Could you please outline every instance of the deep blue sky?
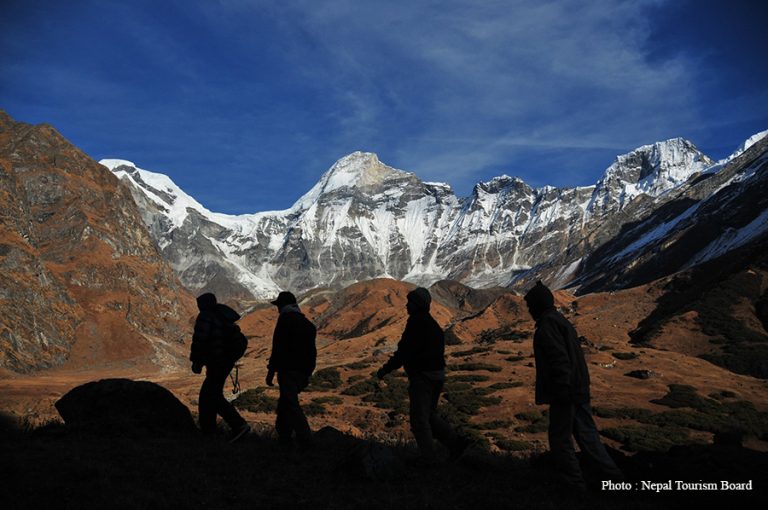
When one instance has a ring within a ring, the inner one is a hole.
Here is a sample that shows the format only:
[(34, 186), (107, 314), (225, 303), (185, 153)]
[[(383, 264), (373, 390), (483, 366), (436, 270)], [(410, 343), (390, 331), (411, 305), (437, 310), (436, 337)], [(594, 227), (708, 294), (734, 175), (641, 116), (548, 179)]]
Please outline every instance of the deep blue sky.
[(678, 136), (686, 137), (715, 159), (725, 156), (750, 135), (768, 128), (767, 2), (760, 0), (587, 1), (581, 0), (387, 0), (194, 0), (68, 1), (4, 0), (0, 20), (0, 107), (21, 122), (50, 123), (93, 158), (127, 158), (143, 168), (165, 173), (212, 211), (238, 213), (287, 208), (339, 158), (355, 150), (375, 151), (383, 162), (415, 173), (424, 180), (449, 182), (461, 197), (469, 194), (474, 183), (504, 173), (520, 176), (532, 185), (574, 186), (594, 183), (617, 155), (647, 143)]

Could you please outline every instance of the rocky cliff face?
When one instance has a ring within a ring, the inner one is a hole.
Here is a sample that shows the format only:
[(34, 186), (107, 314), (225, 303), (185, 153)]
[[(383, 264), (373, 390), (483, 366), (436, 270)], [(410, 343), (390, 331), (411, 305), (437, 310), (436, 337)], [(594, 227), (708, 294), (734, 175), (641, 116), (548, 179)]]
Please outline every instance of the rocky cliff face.
[(15, 371), (28, 371), (62, 364), (123, 363), (138, 359), (153, 359), (162, 366), (172, 362), (179, 353), (177, 347), (188, 332), (190, 318), (194, 312), (191, 298), (158, 252), (154, 241), (148, 233), (128, 186), (68, 142), (53, 128), (47, 125), (33, 126), (15, 122), (5, 112), (0, 112), (0, 284), (0, 366)]
[[(597, 184), (589, 187), (533, 189), (520, 179), (503, 176), (476, 185), (470, 198), (457, 198), (447, 184), (422, 182), (415, 175), (386, 166), (372, 153), (355, 153), (341, 159), (322, 176), (319, 182), (289, 209), (234, 217), (209, 212), (175, 185), (167, 176), (139, 169), (132, 163), (120, 160), (101, 161), (129, 185), (155, 240), (186, 286), (195, 291), (214, 290), (233, 297), (269, 297), (282, 288), (300, 292), (314, 287), (339, 286), (377, 277), (390, 277), (427, 285), (442, 279), (456, 280), (475, 287), (505, 286), (534, 274), (560, 287), (572, 279), (582, 258), (613, 235), (643, 207), (659, 207), (669, 193), (693, 175), (715, 164), (686, 140), (674, 139), (642, 147), (617, 158)], [(537, 270), (553, 260), (559, 261), (557, 267)], [(630, 205), (635, 208), (631, 215), (624, 212)]]

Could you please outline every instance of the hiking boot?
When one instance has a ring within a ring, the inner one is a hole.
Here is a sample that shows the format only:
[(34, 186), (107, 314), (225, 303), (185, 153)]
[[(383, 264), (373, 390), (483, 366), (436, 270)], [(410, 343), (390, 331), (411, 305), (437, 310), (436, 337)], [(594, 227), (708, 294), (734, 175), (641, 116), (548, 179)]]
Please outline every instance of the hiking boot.
[(251, 431), (251, 427), (247, 424), (244, 424), (232, 432), (230, 437), (228, 441), (229, 443), (233, 443), (240, 439)]
[(471, 442), (467, 437), (459, 436), (449, 450), (449, 456), (448, 461), (453, 462), (458, 461), (463, 455), (471, 443)]

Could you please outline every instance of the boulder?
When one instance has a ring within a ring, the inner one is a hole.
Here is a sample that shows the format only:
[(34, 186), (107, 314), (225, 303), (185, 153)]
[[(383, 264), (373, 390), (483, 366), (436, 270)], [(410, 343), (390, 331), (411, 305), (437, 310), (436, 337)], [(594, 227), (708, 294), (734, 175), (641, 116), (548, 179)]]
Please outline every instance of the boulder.
[(56, 408), (68, 427), (83, 429), (98, 433), (126, 435), (141, 435), (145, 434), (164, 435), (192, 434), (197, 430), (189, 409), (176, 398), (170, 391), (155, 383), (125, 379), (105, 379), (95, 382), (86, 383), (71, 390), (55, 403)]

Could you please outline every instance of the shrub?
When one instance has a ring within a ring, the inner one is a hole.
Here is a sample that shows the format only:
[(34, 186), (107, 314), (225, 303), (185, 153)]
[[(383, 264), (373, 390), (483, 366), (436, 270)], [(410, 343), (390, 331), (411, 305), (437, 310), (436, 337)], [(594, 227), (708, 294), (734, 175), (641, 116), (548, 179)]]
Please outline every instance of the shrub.
[(644, 369), (642, 370), (634, 370), (623, 374), (628, 377), (631, 377), (643, 380), (648, 379), (653, 375), (653, 372), (649, 370)]
[(355, 370), (369, 368), (371, 365), (371, 363), (365, 362), (355, 362), (344, 365), (347, 368)]
[(653, 403), (673, 408), (689, 407), (694, 409), (703, 410), (714, 410), (719, 405), (716, 401), (709, 399), (704, 399), (698, 395), (695, 388), (689, 385), (671, 384), (668, 386), (669, 391), (665, 396), (660, 399), (655, 399), (650, 401)]
[(327, 404), (338, 405), (343, 403), (343, 399), (339, 397), (335, 396), (321, 396), (323, 397), (312, 398), (312, 402), (319, 404)]
[(650, 410), (642, 408), (630, 408), (626, 407), (618, 408), (611, 408), (611, 409), (599, 407), (594, 407), (593, 412), (595, 415), (603, 418), (613, 418), (632, 419), (638, 421), (648, 420), (654, 413)]
[(652, 425), (633, 425), (624, 427), (610, 428), (602, 430), (601, 434), (609, 438), (620, 442), (627, 451), (635, 452), (642, 451), (653, 451), (664, 452), (668, 451), (670, 447), (683, 444), (690, 444), (696, 442), (690, 439), (688, 431), (681, 427), (659, 427)]
[(446, 400), (452, 404), (458, 411), (467, 415), (476, 415), (482, 407), (499, 404), (501, 401), (501, 397), (490, 397), (486, 395), (492, 391), (485, 388), (476, 388), (467, 383), (452, 383), (447, 385), (444, 396)]
[(490, 380), (490, 377), (488, 376), (476, 374), (458, 374), (460, 375), (451, 376), (451, 381), (460, 382), (484, 382)]
[[(742, 401), (720, 402), (716, 400), (701, 398), (693, 387), (682, 385), (670, 385), (670, 392), (662, 398), (651, 402), (671, 407), (675, 410), (654, 414), (648, 410), (628, 408), (609, 409), (597, 408), (594, 411), (596, 415), (609, 418), (631, 418), (648, 425), (656, 425), (664, 428), (673, 427), (681, 427), (714, 433), (735, 432), (753, 435), (760, 438), (768, 437), (768, 412), (758, 411), (750, 401)], [(726, 392), (727, 395), (736, 395), (731, 392)]]
[(316, 402), (312, 401), (301, 406), (303, 411), (306, 416), (312, 416), (324, 414), (327, 412), (323, 405)]
[(449, 366), (449, 369), (455, 371), (471, 371), (484, 370), (492, 372), (497, 372), (501, 371), (501, 367), (494, 365), (486, 363), (460, 363), (462, 364), (453, 365)]
[(632, 360), (638, 358), (637, 354), (633, 352), (611, 352), (612, 356), (620, 360)]
[(396, 378), (388, 375), (385, 379), (386, 383), (383, 387), (379, 387), (376, 383), (372, 381), (374, 388), (372, 392), (363, 397), (363, 401), (374, 403), (377, 407), (390, 409), (394, 410), (397, 414), (408, 414), (408, 398), (407, 383), (401, 378)]
[(490, 347), (474, 347), (468, 350), (458, 351), (449, 355), (452, 357), (458, 357), (469, 356), (474, 354), (485, 353), (490, 351)]
[(715, 433), (720, 432), (730, 432), (734, 430), (730, 421), (720, 416), (702, 413), (697, 411), (685, 409), (677, 409), (656, 414), (646, 419), (644, 423), (666, 427), (670, 426), (683, 427), (691, 429), (711, 432)]
[(474, 424), (476, 429), (483, 430), (492, 430), (506, 428), (510, 427), (512, 424), (512, 422), (508, 420), (492, 420), (494, 421), (485, 422)]
[(749, 375), (763, 379), (768, 379), (768, 345), (760, 345), (728, 344), (723, 349), (724, 353), (714, 354), (703, 354), (699, 357), (738, 374)]
[(241, 393), (236, 399), (232, 401), (232, 404), (238, 408), (257, 413), (271, 413), (276, 411), (277, 407), (277, 399), (273, 397), (264, 394), (264, 388), (256, 388), (254, 389), (249, 389)]
[(356, 396), (365, 395), (373, 392), (378, 390), (379, 388), (376, 382), (372, 379), (368, 379), (356, 383), (345, 389), (341, 393), (345, 395)]
[(516, 427), (514, 431), (528, 433), (535, 433), (548, 431), (548, 412), (541, 413), (537, 411), (529, 411), (516, 414), (515, 417), (519, 420), (528, 422), (528, 424)]
[(342, 383), (341, 377), (338, 368), (334, 367), (328, 367), (316, 371), (310, 380), (310, 384), (308, 388), (311, 391), (321, 391), (338, 388)]
[(455, 429), (457, 433), (469, 438), (475, 446), (486, 451), (490, 449), (490, 444), (488, 440), (476, 426), (469, 421), (470, 415), (460, 410), (450, 402), (446, 401), (440, 403), (437, 411), (440, 416)]
[(488, 329), (481, 332), (479, 336), (479, 342), (482, 344), (493, 344), (499, 341), (506, 341), (521, 342), (526, 339), (529, 335), (523, 332), (518, 331), (509, 326), (505, 326), (494, 330)]
[(526, 441), (521, 440), (509, 439), (504, 437), (499, 434), (491, 434), (494, 444), (500, 449), (508, 452), (515, 451), (523, 451), (528, 450), (532, 448), (532, 444)]
[(709, 395), (709, 397), (715, 399), (720, 400), (736, 398), (737, 395), (733, 392), (728, 390), (721, 390), (718, 392), (716, 392)]
[(492, 384), (487, 388), (494, 390), (502, 390), (504, 389), (520, 387), (524, 385), (524, 383), (520, 381), (511, 381), (509, 382), (499, 382)]

